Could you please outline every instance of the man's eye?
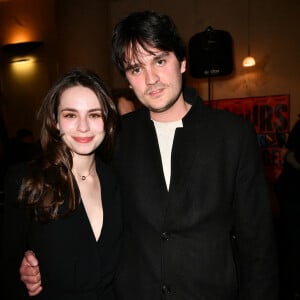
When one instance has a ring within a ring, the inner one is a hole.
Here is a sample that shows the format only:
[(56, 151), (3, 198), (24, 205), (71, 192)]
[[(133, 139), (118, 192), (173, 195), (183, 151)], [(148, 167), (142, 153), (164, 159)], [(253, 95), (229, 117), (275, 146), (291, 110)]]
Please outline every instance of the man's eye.
[(141, 70), (141, 68), (139, 67), (134, 68), (132, 70), (132, 74), (138, 74)]
[(160, 66), (165, 64), (165, 60), (163, 59), (161, 59), (157, 61), (157, 64), (160, 65)]

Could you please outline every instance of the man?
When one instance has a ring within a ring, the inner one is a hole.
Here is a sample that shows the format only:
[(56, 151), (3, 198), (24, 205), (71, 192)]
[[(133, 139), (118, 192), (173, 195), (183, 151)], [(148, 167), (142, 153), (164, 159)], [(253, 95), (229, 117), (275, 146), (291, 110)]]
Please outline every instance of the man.
[[(112, 38), (113, 60), (118, 69), (124, 76), (144, 107), (123, 117), (118, 147), (114, 162), (120, 180), (124, 203), (125, 230), (123, 255), (116, 282), (116, 299), (156, 300), (163, 299), (186, 300), (223, 299), (256, 300), (277, 299), (277, 262), (269, 194), (255, 133), (251, 124), (228, 112), (214, 110), (204, 105), (194, 90), (183, 88), (183, 74), (186, 70), (185, 48), (173, 22), (168, 16), (146, 11), (131, 14), (119, 22), (114, 29)], [(20, 269), (23, 280), (32, 296), (41, 290), (37, 261), (32, 255), (26, 255)]]

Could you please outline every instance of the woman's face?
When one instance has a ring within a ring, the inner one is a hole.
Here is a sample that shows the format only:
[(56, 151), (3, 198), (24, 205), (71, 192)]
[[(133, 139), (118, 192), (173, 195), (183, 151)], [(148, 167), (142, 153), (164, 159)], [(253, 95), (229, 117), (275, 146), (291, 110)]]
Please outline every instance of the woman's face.
[(60, 97), (60, 103), (58, 107), (58, 117), (57, 128), (60, 130), (63, 140), (73, 153), (79, 155), (88, 155), (94, 152), (101, 143), (105, 136), (104, 123), (102, 117), (102, 109), (99, 101), (95, 93), (89, 88), (81, 86), (75, 86), (65, 90)]

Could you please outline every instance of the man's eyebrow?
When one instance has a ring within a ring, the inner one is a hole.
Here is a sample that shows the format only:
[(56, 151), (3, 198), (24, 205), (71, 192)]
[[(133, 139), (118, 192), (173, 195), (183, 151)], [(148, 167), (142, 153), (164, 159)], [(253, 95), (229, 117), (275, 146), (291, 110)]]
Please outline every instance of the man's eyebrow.
[(165, 57), (169, 55), (169, 52), (167, 51), (164, 51), (160, 52), (156, 55), (157, 54), (153, 55), (155, 60), (158, 60)]
[(125, 72), (132, 70), (135, 68), (139, 67), (143, 64), (137, 63), (133, 64), (128, 64), (126, 68), (125, 67)]
[[(156, 61), (161, 59), (169, 55), (169, 51), (161, 51), (157, 53), (154, 52), (152, 55), (153, 59), (154, 60)], [(133, 64), (128, 64), (126, 68), (125, 67), (125, 72), (132, 70), (135, 68), (141, 67), (144, 64), (137, 62)]]

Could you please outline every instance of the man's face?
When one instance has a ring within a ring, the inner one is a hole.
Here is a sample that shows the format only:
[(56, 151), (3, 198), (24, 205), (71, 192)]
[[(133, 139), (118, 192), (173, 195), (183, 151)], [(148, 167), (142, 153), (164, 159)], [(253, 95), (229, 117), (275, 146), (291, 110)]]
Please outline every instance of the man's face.
[(173, 52), (168, 52), (149, 47), (148, 49), (154, 54), (150, 54), (141, 47), (138, 47), (138, 61), (129, 58), (133, 56), (128, 50), (129, 63), (126, 67), (126, 77), (131, 87), (142, 104), (148, 108), (151, 112), (156, 113), (166, 112), (170, 108), (173, 106), (182, 95), (181, 91), (182, 89), (182, 75), (186, 69), (186, 61), (179, 62)]

